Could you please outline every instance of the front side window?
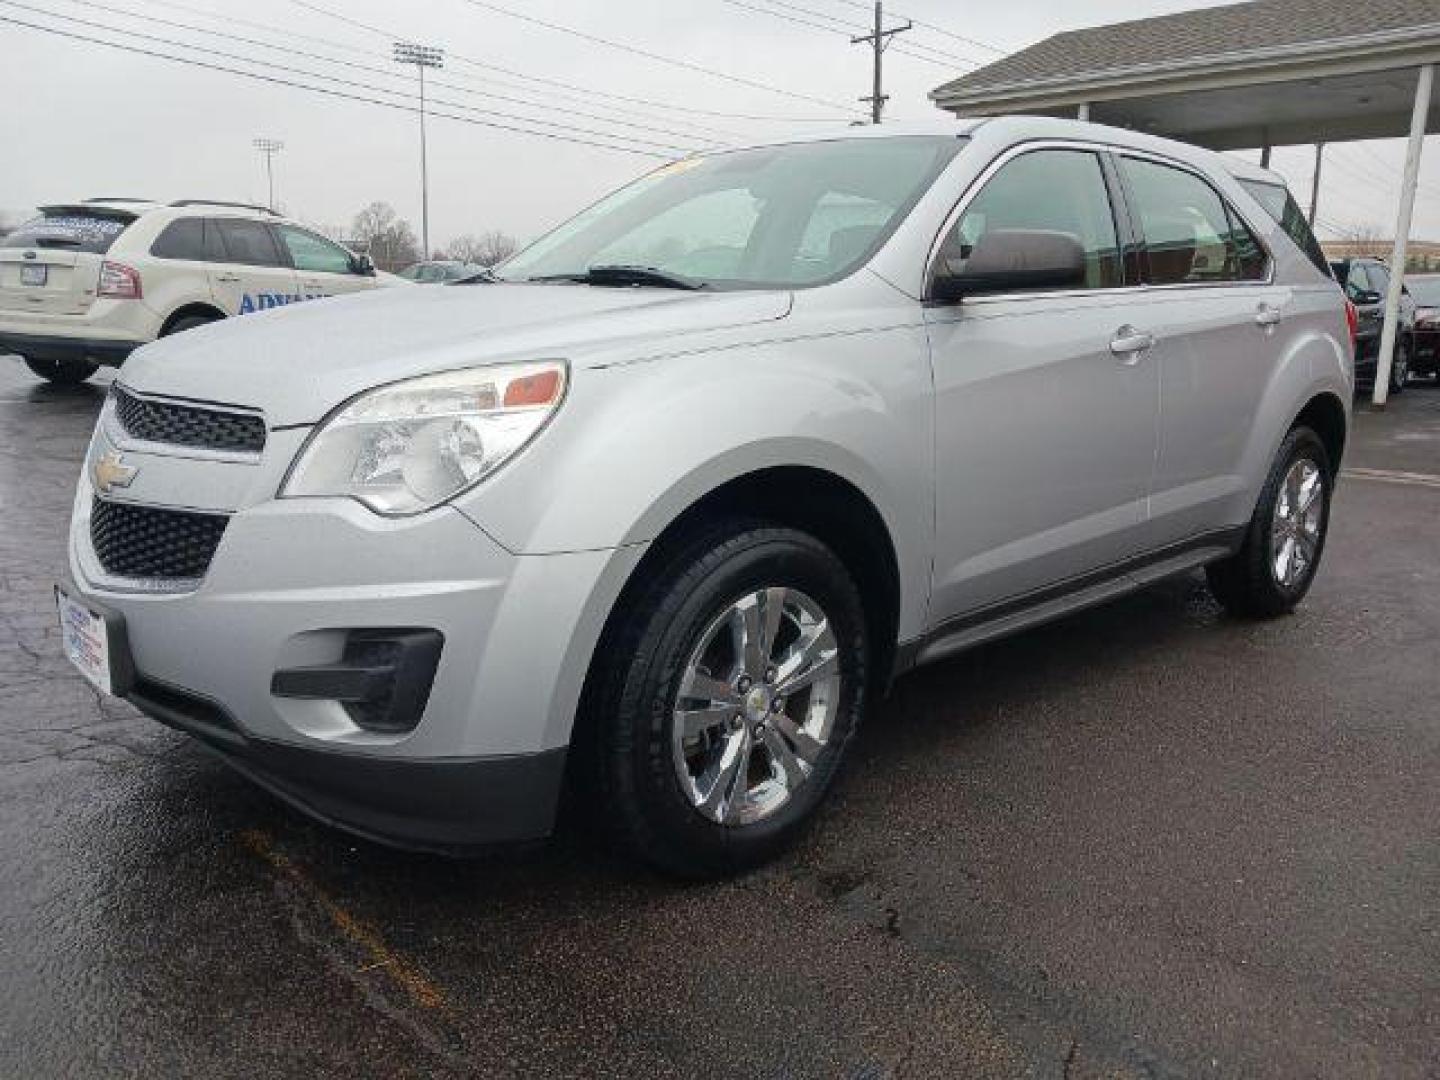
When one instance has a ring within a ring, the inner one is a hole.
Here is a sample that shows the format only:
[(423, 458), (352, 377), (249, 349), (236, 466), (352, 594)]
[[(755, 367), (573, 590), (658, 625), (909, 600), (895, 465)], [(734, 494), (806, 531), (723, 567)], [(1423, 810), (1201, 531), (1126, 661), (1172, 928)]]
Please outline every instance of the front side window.
[(979, 240), (991, 230), (1020, 230), (1061, 232), (1077, 238), (1086, 255), (1085, 288), (1108, 288), (1123, 285), (1122, 263), (1113, 213), (1100, 162), (1094, 152), (1070, 150), (1041, 150), (1025, 153), (1004, 165), (968, 205), (942, 244), (939, 257), (950, 269), (960, 272)]
[(287, 225), (278, 225), (277, 229), (289, 254), (292, 265), (299, 271), (344, 274), (351, 273), (353, 269), (351, 257), (343, 248), (310, 232)]
[(262, 223), (241, 219), (217, 219), (216, 223), (225, 254), (224, 261), (228, 263), (264, 267), (280, 267), (284, 264), (270, 229)]
[(1216, 283), (1264, 280), (1269, 262), (1260, 243), (1210, 184), (1184, 169), (1124, 156), (1120, 163), (1130, 189), (1147, 256), (1150, 283), (1158, 285)]
[(690, 158), (662, 167), (590, 208), (505, 263), (499, 275), (504, 281), (579, 278), (598, 266), (640, 266), (714, 289), (809, 287), (838, 279), (854, 270), (879, 248), (964, 144), (953, 136), (850, 138), (740, 150)]

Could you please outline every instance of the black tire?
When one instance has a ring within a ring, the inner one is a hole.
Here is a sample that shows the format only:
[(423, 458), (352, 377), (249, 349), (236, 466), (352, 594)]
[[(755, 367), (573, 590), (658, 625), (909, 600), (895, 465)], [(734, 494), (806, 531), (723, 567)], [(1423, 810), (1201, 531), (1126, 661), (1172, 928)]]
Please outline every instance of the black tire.
[(165, 337), (214, 322), (219, 320), (216, 316), (190, 315), (175, 320), (164, 329), (160, 336)]
[(1409, 380), (1410, 367), (1411, 347), (1408, 343), (1401, 342), (1396, 345), (1392, 359), (1389, 386), (1389, 395), (1394, 396), (1404, 393)]
[[(1270, 618), (1292, 612), (1311, 587), (1322, 558), (1326, 539), (1334, 480), (1331, 462), (1323, 442), (1312, 429), (1303, 426), (1292, 429), (1280, 446), (1240, 548), (1235, 555), (1207, 567), (1207, 578), (1212, 595), (1233, 615), (1246, 618)], [(1311, 461), (1319, 470), (1322, 504), (1314, 555), (1293, 582), (1287, 585), (1278, 578), (1273, 564), (1276, 556), (1273, 525), (1277, 506), (1288, 473), (1301, 460)]]
[(56, 385), (73, 386), (84, 382), (98, 370), (99, 365), (78, 359), (40, 359), (24, 357), (26, 365), (35, 375)]
[[(690, 879), (708, 879), (735, 873), (765, 862), (787, 847), (804, 829), (832, 783), (859, 724), (867, 697), (869, 647), (861, 597), (845, 566), (827, 547), (805, 532), (735, 520), (698, 532), (670, 548), (611, 622), (588, 687), (578, 750), (584, 774), (581, 794), (586, 818), (604, 820), (603, 828), (624, 852), (667, 874)], [(820, 606), (835, 637), (841, 683), (830, 736), (805, 781), (770, 815), (748, 824), (721, 824), (702, 814), (683, 788), (671, 739), (682, 678), (704, 635), (734, 602), (764, 588), (781, 586), (801, 592)]]

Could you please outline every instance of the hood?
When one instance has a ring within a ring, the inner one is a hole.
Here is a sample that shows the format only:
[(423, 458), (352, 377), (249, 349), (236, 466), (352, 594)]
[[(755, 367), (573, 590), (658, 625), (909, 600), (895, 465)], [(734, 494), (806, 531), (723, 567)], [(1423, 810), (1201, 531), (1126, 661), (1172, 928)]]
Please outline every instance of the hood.
[(157, 341), (136, 351), (125, 363), (120, 381), (138, 391), (263, 409), (271, 427), (314, 423), (345, 399), (374, 386), (430, 372), (531, 359), (567, 359), (581, 368), (588, 357), (605, 356), (661, 338), (675, 338), (784, 318), (791, 304), (789, 292), (684, 292), (646, 288), (614, 288), (573, 285), (482, 284), (467, 286), (381, 289), (229, 319)]

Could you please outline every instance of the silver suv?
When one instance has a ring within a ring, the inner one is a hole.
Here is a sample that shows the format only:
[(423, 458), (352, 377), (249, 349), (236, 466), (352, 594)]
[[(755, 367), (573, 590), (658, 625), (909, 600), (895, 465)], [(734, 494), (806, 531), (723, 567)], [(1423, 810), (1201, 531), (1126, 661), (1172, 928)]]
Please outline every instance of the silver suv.
[(445, 851), (547, 834), (563, 789), (630, 852), (670, 872), (703, 877), (755, 865), (788, 843), (822, 803), (868, 706), (904, 670), (1203, 565), (1219, 602), (1240, 616), (1289, 612), (1310, 588), (1321, 556), (1352, 391), (1352, 349), (1341, 291), (1214, 154), (1142, 135), (1062, 120), (1012, 119), (861, 130), (699, 156), (665, 166), (611, 196), (513, 258), (490, 282), (347, 297), (201, 328), (139, 349), (103, 409), (77, 492), (70, 544), (72, 580), (58, 587), (66, 650), (92, 680), (159, 720), (194, 735), (258, 782), (316, 816), (386, 842)]

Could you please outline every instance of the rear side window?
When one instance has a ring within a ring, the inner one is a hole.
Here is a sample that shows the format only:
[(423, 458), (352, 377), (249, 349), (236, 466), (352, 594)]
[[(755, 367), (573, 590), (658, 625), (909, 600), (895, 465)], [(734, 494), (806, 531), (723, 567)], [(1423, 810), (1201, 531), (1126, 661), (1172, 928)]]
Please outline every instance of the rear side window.
[(1276, 221), (1297, 246), (1324, 275), (1333, 277), (1330, 265), (1303, 212), (1289, 191), (1283, 187), (1258, 181), (1240, 180), (1242, 185)]
[(107, 253), (115, 241), (134, 219), (131, 215), (111, 215), (66, 208), (43, 213), (0, 240), (0, 248), (48, 248), (102, 254)]
[(205, 221), (199, 218), (182, 218), (168, 224), (151, 246), (150, 253), (154, 257), (179, 260), (202, 261), (206, 260)]
[(212, 224), (217, 228), (224, 254), (224, 261), (228, 263), (263, 267), (279, 267), (286, 266), (270, 229), (262, 223), (241, 219), (216, 219)]
[(1114, 216), (1099, 160), (1093, 152), (1068, 150), (1039, 150), (1022, 154), (1001, 167), (965, 209), (942, 245), (938, 258), (956, 271), (963, 267), (980, 239), (991, 230), (1036, 230), (1067, 233), (1078, 239), (1086, 255), (1086, 288), (1111, 288), (1124, 284)]
[(1151, 285), (1216, 283), (1263, 280), (1269, 263), (1259, 242), (1210, 184), (1188, 171), (1150, 161), (1124, 157), (1120, 163), (1132, 196), (1144, 240)]

